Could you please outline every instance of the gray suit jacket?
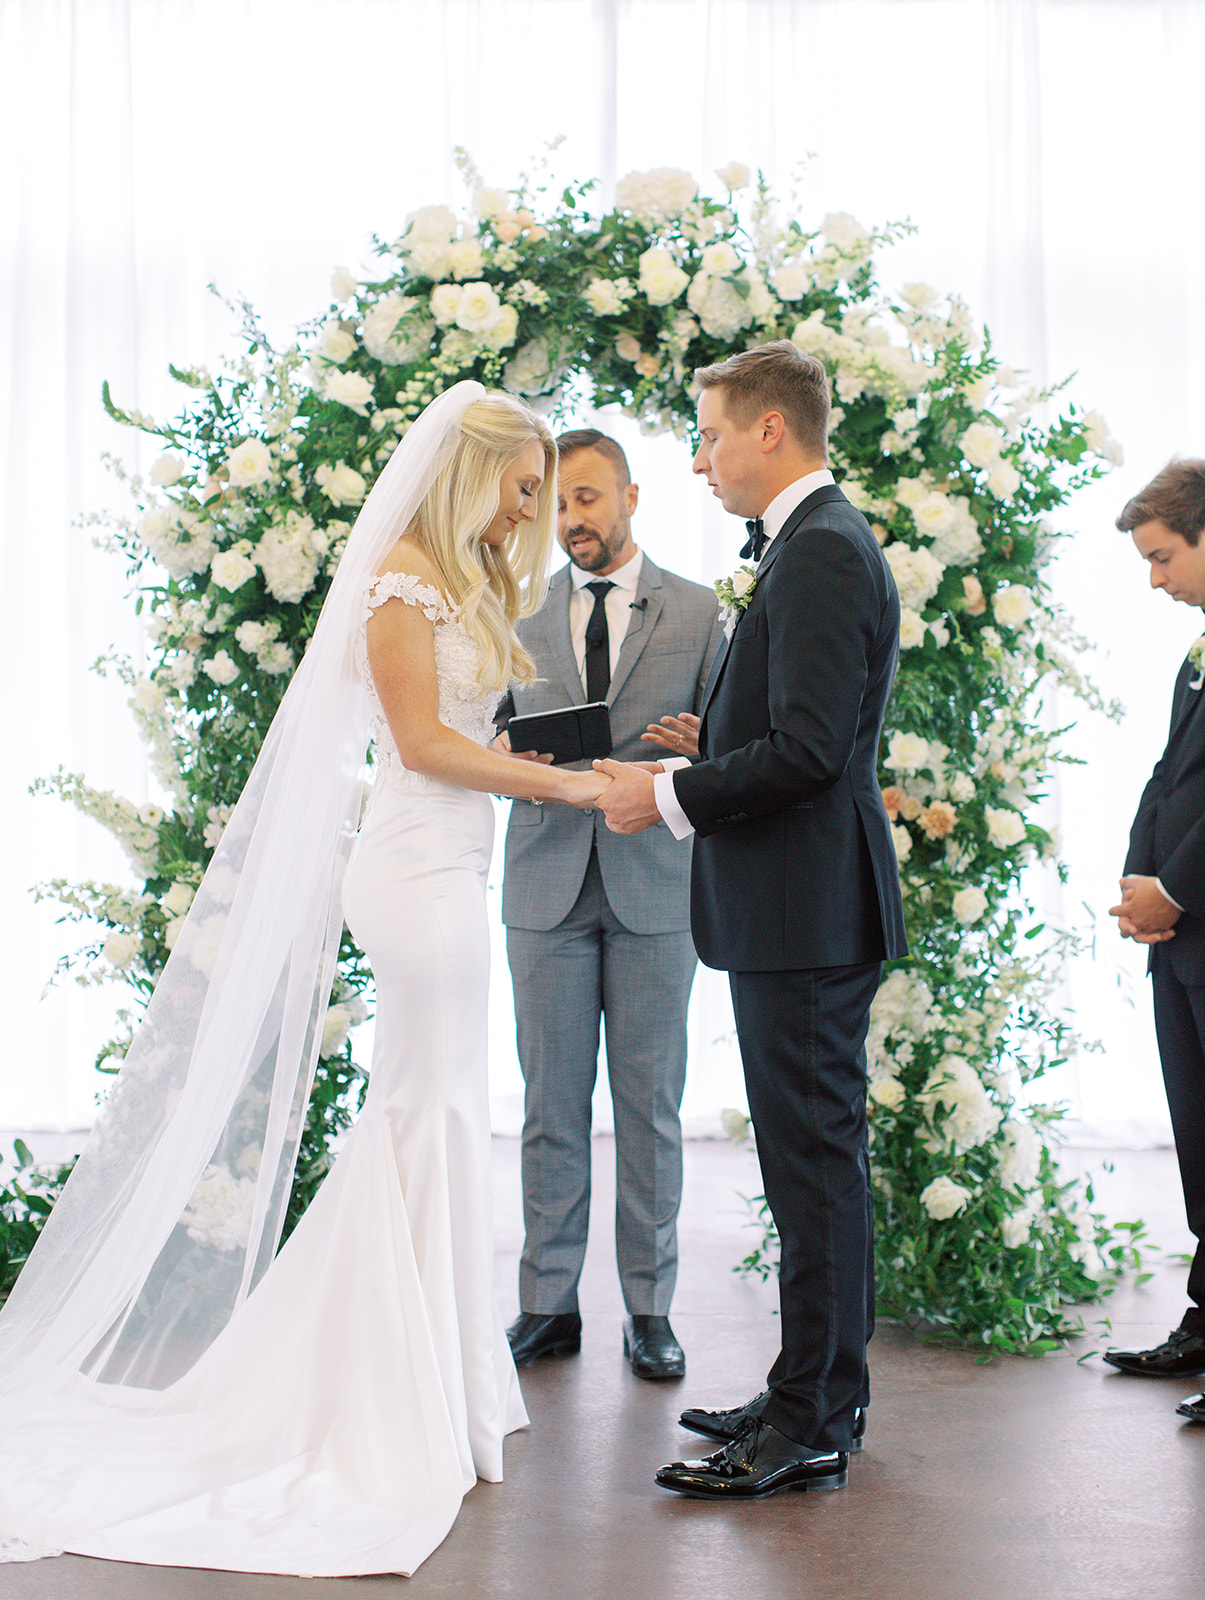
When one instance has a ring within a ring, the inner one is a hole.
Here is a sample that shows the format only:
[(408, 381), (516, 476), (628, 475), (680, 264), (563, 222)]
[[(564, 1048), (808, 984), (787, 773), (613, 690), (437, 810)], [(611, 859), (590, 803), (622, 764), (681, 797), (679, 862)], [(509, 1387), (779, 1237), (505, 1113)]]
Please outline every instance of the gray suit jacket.
[[(505, 925), (547, 931), (565, 919), (578, 897), (594, 844), (608, 901), (617, 918), (634, 934), (688, 931), (691, 841), (676, 841), (665, 826), (657, 826), (632, 837), (608, 831), (602, 812), (515, 800), (506, 836), (502, 915)], [(710, 589), (658, 568), (645, 552), (629, 624), (607, 695), (616, 760), (656, 760), (658, 748), (639, 739), (649, 723), (667, 714), (699, 710), (713, 655), (722, 637), (716, 598)], [(538, 614), (519, 623), (518, 634), (534, 659), (542, 682), (516, 688), (499, 715), (501, 727), (511, 714), (535, 713), (586, 700), (572, 645), (569, 624), (570, 578), (568, 565), (554, 574), (546, 602)]]

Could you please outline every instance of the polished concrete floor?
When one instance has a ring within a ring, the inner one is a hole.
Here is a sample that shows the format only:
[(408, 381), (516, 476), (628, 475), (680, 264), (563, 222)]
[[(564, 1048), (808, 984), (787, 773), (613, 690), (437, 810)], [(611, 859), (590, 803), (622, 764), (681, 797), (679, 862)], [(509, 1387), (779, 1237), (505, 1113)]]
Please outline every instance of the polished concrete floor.
[[(689, 1357), (686, 1382), (656, 1385), (634, 1379), (620, 1353), (621, 1309), (610, 1242), (612, 1145), (596, 1142), (594, 1229), (581, 1300), (586, 1329), (580, 1358), (540, 1362), (523, 1376), (532, 1428), (507, 1441), (505, 1484), (476, 1486), (447, 1540), (413, 1578), (306, 1580), (126, 1566), (69, 1557), (0, 1569), (0, 1600), (368, 1600), (517, 1597), (529, 1600), (1043, 1600), (1201, 1600), (1205, 1585), (1205, 1428), (1180, 1423), (1173, 1409), (1195, 1382), (1125, 1378), (1102, 1365), (1096, 1352), (1108, 1345), (1158, 1343), (1183, 1312), (1184, 1265), (1164, 1261), (1145, 1285), (1128, 1284), (1103, 1307), (1086, 1312), (1087, 1333), (1066, 1351), (1042, 1360), (993, 1359), (927, 1345), (898, 1329), (880, 1329), (871, 1348), (875, 1388), (865, 1452), (852, 1461), (848, 1488), (836, 1494), (785, 1495), (739, 1507), (683, 1500), (654, 1488), (650, 1474), (660, 1462), (707, 1449), (675, 1424), (683, 1404), (728, 1405), (758, 1390), (776, 1343), (773, 1291), (730, 1271), (750, 1241), (739, 1193), (757, 1190), (752, 1157), (720, 1141), (689, 1144), (681, 1271), (673, 1321)], [(1165, 1252), (1187, 1248), (1173, 1155), (1161, 1151), (1118, 1153), (1097, 1190), (1115, 1218), (1144, 1217)], [(495, 1142), (499, 1299), (508, 1320), (515, 1308), (515, 1267), (520, 1239), (516, 1140)]]

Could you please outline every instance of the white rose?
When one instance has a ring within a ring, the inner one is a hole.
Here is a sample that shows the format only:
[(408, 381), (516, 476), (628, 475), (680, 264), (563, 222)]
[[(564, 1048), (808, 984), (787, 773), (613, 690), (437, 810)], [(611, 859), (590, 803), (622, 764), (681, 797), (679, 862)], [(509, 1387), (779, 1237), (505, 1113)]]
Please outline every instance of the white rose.
[(940, 298), (938, 292), (931, 286), (918, 282), (904, 284), (900, 292), (902, 300), (915, 310), (924, 311), (932, 309)]
[(481, 186), (476, 189), (473, 196), (473, 206), (476, 216), (483, 220), (492, 219), (508, 209), (509, 198), (507, 192), (500, 189)]
[(780, 300), (787, 302), (795, 301), (803, 297), (811, 283), (810, 275), (804, 267), (796, 263), (788, 263), (778, 268), (772, 275), (771, 282), (774, 291)]
[(1122, 465), (1124, 461), (1124, 450), (1111, 435), (1107, 423), (1102, 415), (1096, 411), (1090, 411), (1082, 419), (1085, 441), (1089, 448), (1102, 456), (1116, 466)]
[(946, 1220), (961, 1212), (972, 1197), (971, 1191), (944, 1175), (933, 1180), (920, 1194), (920, 1202), (934, 1220)]
[(462, 280), (475, 277), (482, 271), (484, 264), (484, 255), (480, 242), (475, 238), (464, 238), (451, 243), (449, 254), (451, 270), (454, 277)]
[(1001, 1242), (1008, 1248), (1019, 1248), (1028, 1242), (1032, 1230), (1033, 1214), (1026, 1208), (1004, 1218), (1000, 1225)]
[(912, 509), (912, 515), (919, 532), (928, 535), (937, 535), (949, 528), (954, 520), (954, 511), (948, 496), (938, 491), (930, 491)]
[(315, 351), (315, 355), (334, 365), (339, 365), (346, 361), (354, 352), (356, 345), (354, 335), (338, 321), (329, 321), (324, 324), (318, 344)]
[(213, 581), (217, 586), (232, 592), (237, 589), (254, 576), (256, 569), (255, 563), (242, 554), (229, 549), (215, 557), (211, 569)]
[(598, 316), (615, 315), (622, 311), (623, 299), (612, 282), (606, 279), (594, 278), (586, 286), (583, 292), (583, 298), (592, 313)]
[(914, 510), (933, 492), (921, 480), (913, 478), (902, 478), (895, 484), (894, 493), (895, 500), (907, 509)]
[(236, 487), (249, 487), (266, 481), (271, 475), (272, 462), (269, 450), (259, 439), (248, 439), (233, 449), (227, 456), (226, 463), (232, 485)]
[(992, 599), (992, 610), (996, 621), (1004, 626), (1015, 628), (1025, 624), (1035, 607), (1032, 592), (1024, 586), (1015, 584), (996, 592)]
[(324, 1020), (320, 1054), (324, 1059), (339, 1055), (346, 1045), (351, 1023), (350, 1012), (342, 1004), (329, 1007)]
[(897, 732), (889, 739), (889, 752), (884, 764), (887, 768), (898, 773), (913, 773), (925, 766), (929, 757), (929, 745), (927, 740), (918, 734), (907, 732)]
[(361, 415), (368, 416), (367, 405), (374, 395), (371, 381), (361, 374), (337, 370), (327, 376), (324, 387), (325, 398), (344, 405)]
[(731, 582), (734, 595), (739, 598), (749, 592), (756, 582), (755, 573), (745, 568), (741, 568), (734, 573)]
[(438, 326), (449, 326), (455, 322), (464, 290), (460, 285), (444, 284), (435, 287), (431, 292), (430, 301), (431, 311)]
[(405, 245), (407, 249), (416, 241), (449, 243), (457, 232), (457, 217), (447, 206), (429, 206), (416, 210), (407, 217), (404, 232)]
[(869, 235), (860, 223), (847, 212), (827, 213), (820, 225), (820, 232), (829, 243), (844, 254), (865, 253), (870, 245)]
[(915, 648), (923, 643), (927, 627), (922, 617), (916, 611), (904, 606), (901, 611), (900, 628), (900, 648), (905, 649)]
[(1021, 477), (1016, 467), (1009, 461), (1001, 459), (994, 463), (988, 473), (986, 482), (989, 492), (998, 498), (1007, 498), (1015, 494), (1021, 483)]
[(167, 915), (174, 918), (181, 917), (187, 912), (195, 896), (195, 890), (191, 885), (175, 880), (169, 890), (162, 898), (160, 904)]
[(667, 249), (654, 248), (646, 251), (639, 258), (639, 286), (651, 305), (659, 306), (669, 304), (677, 298), (690, 282), (689, 275), (676, 264)]
[(239, 670), (237, 665), (225, 650), (219, 652), (211, 659), (202, 663), (201, 670), (218, 686), (227, 686), (236, 680), (239, 675)]
[(163, 487), (170, 486), (179, 480), (185, 468), (185, 463), (182, 457), (167, 452), (153, 463), (148, 477), (152, 485)]
[(151, 545), (164, 539), (171, 527), (172, 521), (170, 513), (162, 507), (153, 507), (144, 514), (137, 527), (137, 532), (144, 542)]
[(956, 891), (952, 901), (952, 913), (956, 922), (963, 926), (968, 926), (978, 921), (987, 908), (987, 897), (983, 890), (976, 886), (969, 886)]
[(131, 965), (140, 948), (141, 941), (138, 936), (124, 931), (114, 930), (105, 939), (101, 949), (101, 955), (117, 969), (126, 969)]
[(330, 290), (332, 298), (336, 303), (342, 303), (356, 294), (358, 286), (357, 278), (345, 267), (339, 266), (334, 269), (330, 282)]
[(944, 621), (939, 620), (928, 623), (929, 629), (938, 648), (944, 648), (949, 642), (951, 635), (950, 630)]
[(724, 167), (716, 169), (716, 175), (729, 191), (734, 192), (748, 186), (751, 179), (751, 169), (745, 164), (738, 162), (731, 162)]
[(721, 1110), (721, 1125), (727, 1137), (735, 1144), (741, 1145), (749, 1143), (752, 1126), (749, 1116), (735, 1108), (728, 1107)]
[(1025, 839), (1025, 821), (1018, 812), (1009, 808), (997, 808), (986, 806), (985, 814), (989, 842), (998, 848), (1004, 849), (1013, 847)]
[(738, 270), (741, 264), (739, 255), (732, 245), (726, 242), (720, 242), (705, 247), (701, 254), (701, 271), (708, 274), (723, 275), (730, 274)]
[(336, 505), (357, 505), (363, 500), (367, 490), (366, 480), (354, 469), (339, 461), (333, 467), (328, 463), (320, 464), (315, 473), (316, 481), (329, 500)]
[(165, 704), (165, 698), (162, 690), (150, 678), (142, 677), (137, 680), (129, 703), (137, 711), (147, 715), (153, 715), (162, 711)]
[(871, 1083), (868, 1090), (869, 1100), (887, 1110), (897, 1110), (906, 1098), (906, 1093), (899, 1079), (891, 1076), (885, 1076)]
[(982, 468), (989, 467), (998, 460), (1005, 441), (999, 429), (987, 422), (976, 422), (971, 425), (960, 441), (960, 447), (964, 456), (974, 466)]
[(893, 823), (891, 830), (897, 861), (901, 865), (907, 861), (911, 853), (913, 846), (912, 838), (906, 827)]
[(498, 322), (502, 312), (502, 305), (496, 293), (486, 282), (466, 282), (457, 310), (456, 325), (468, 332), (473, 333), (486, 332)]
[(966, 773), (958, 773), (949, 781), (950, 797), (957, 803), (964, 803), (973, 798), (975, 791), (975, 786), (971, 778)]

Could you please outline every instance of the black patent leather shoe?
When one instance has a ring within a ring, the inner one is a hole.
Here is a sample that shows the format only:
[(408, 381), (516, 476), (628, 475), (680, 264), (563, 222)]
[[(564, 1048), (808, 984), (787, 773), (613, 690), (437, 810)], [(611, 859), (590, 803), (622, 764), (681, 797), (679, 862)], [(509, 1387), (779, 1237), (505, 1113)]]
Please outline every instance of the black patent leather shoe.
[(1205, 1336), (1180, 1329), (1172, 1331), (1165, 1343), (1146, 1351), (1131, 1351), (1111, 1350), (1104, 1353), (1103, 1360), (1126, 1374), (1157, 1376), (1178, 1376), (1205, 1371)]
[(1205, 1423), (1205, 1394), (1199, 1394), (1188, 1399), (1177, 1406), (1176, 1413), (1194, 1422)]
[[(769, 1397), (767, 1389), (742, 1406), (726, 1410), (710, 1411), (697, 1408), (688, 1409), (681, 1414), (679, 1420), (681, 1426), (706, 1436), (725, 1441), (733, 1439), (749, 1417), (759, 1417)], [(866, 1427), (866, 1409), (860, 1406), (855, 1409), (852, 1438), (849, 1454), (862, 1452)]]
[(667, 1317), (635, 1313), (625, 1318), (623, 1328), (623, 1351), (637, 1377), (653, 1380), (680, 1378), (685, 1374), (685, 1355), (674, 1335)]
[(737, 1437), (703, 1460), (672, 1463), (659, 1469), (654, 1478), (658, 1485), (693, 1498), (739, 1499), (764, 1497), (788, 1490), (836, 1490), (847, 1484), (848, 1454), (842, 1451), (813, 1452), (788, 1439), (764, 1420), (749, 1417)]
[(506, 1333), (516, 1367), (523, 1367), (543, 1356), (576, 1354), (580, 1351), (581, 1337), (581, 1319), (578, 1313), (544, 1315), (522, 1312)]

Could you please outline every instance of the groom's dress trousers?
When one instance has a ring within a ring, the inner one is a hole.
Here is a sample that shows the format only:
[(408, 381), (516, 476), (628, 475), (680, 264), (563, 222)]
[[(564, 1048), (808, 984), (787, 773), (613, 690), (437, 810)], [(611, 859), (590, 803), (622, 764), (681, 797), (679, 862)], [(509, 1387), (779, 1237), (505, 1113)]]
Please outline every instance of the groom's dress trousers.
[(786, 516), (758, 564), (756, 586), (716, 663), (704, 697), (700, 762), (672, 773), (673, 796), (695, 831), (691, 925), (701, 961), (728, 971), (764, 1190), (780, 1237), (781, 1352), (771, 1370), (764, 1419), (796, 1442), (821, 1451), (849, 1449), (855, 1408), (869, 1399), (865, 1350), (873, 1325), (872, 1216), (866, 1117), (865, 1037), (883, 961), (907, 954), (896, 856), (876, 774), (877, 745), (898, 656), (900, 604), (890, 571), (868, 524), (825, 475), (801, 480), (767, 509)]
[(1131, 831), (1124, 873), (1157, 877), (1167, 894), (1183, 909), (1171, 940), (1151, 946), (1149, 964), (1157, 1039), (1182, 1180), (1188, 1223), (1198, 1242), (1187, 1283), (1191, 1305), (1181, 1324), (1192, 1333), (1205, 1334), (1205, 1133), (1205, 712), (1200, 708), (1205, 689), (1191, 687), (1202, 675), (1186, 660), (1176, 681), (1168, 743), (1144, 790)]
[[(697, 962), (689, 930), (690, 844), (677, 841), (664, 826), (624, 839), (606, 829), (603, 812), (514, 801), (506, 836), (502, 911), (514, 992), (518, 1053), (526, 1082), (522, 1154), (525, 1239), (519, 1274), (520, 1310), (537, 1314), (573, 1313), (586, 1244), (591, 1184), (591, 1114), (601, 1029), (605, 1028), (606, 1062), (616, 1125), (616, 1258), (626, 1307), (631, 1314), (667, 1315), (675, 1284), (682, 1161), (679, 1113), (686, 1068), (688, 999)], [(610, 674), (607, 692), (616, 760), (655, 760), (660, 752), (639, 736), (663, 715), (696, 710), (721, 636), (714, 592), (664, 570), (640, 552), (609, 577), (616, 587), (606, 595)], [(599, 686), (585, 619), (595, 614), (589, 574), (567, 565), (554, 576), (544, 608), (517, 629), (543, 680), (515, 690), (498, 719), (587, 702), (586, 679)]]

